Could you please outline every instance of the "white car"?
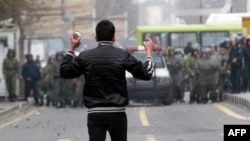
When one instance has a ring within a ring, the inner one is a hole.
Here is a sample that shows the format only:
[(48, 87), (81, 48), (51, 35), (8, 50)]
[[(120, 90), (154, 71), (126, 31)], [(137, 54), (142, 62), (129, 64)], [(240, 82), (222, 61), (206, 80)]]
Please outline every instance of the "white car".
[[(158, 102), (163, 104), (166, 105), (173, 103), (173, 96), (172, 79), (168, 70), (164, 57), (161, 53), (153, 53), (153, 55), (152, 55), (155, 65), (155, 69), (152, 77), (150, 81), (146, 81), (137, 79), (133, 77), (131, 73), (127, 72), (126, 73), (126, 77), (127, 83), (128, 93), (130, 100), (137, 102), (145, 102), (143, 101), (152, 102)], [(131, 54), (133, 55), (133, 56), (143, 62), (145, 61), (145, 53), (136, 52)]]

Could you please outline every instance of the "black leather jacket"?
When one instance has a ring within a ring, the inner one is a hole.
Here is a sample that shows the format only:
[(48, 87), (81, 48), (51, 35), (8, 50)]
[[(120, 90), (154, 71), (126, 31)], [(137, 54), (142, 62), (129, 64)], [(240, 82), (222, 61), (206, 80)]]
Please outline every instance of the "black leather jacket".
[(113, 47), (112, 44), (99, 44), (97, 48), (86, 51), (80, 53), (78, 57), (74, 56), (73, 52), (68, 51), (66, 56), (64, 56), (63, 61), (60, 67), (60, 76), (67, 79), (70, 79), (78, 77), (83, 74), (84, 74), (86, 80), (83, 95), (84, 103), (87, 108), (102, 107), (122, 107), (128, 105), (128, 98), (126, 81), (125, 74), (126, 70), (130, 72), (136, 78), (146, 80), (150, 80), (152, 76), (154, 64), (151, 57), (146, 57), (144, 64), (132, 56), (131, 54), (124, 50), (119, 48)]

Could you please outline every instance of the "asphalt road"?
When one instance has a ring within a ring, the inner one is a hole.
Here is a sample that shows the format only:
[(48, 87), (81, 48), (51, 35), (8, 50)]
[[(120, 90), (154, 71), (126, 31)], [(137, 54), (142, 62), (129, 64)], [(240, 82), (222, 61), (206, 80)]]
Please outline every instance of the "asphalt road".
[[(203, 105), (197, 104), (190, 105), (186, 103), (176, 103), (169, 106), (157, 106), (143, 105), (129, 106), (126, 111), (128, 118), (128, 141), (223, 141), (223, 124), (250, 124), (250, 112), (245, 109), (227, 103), (211, 104), (207, 104)], [(83, 108), (78, 108), (74, 109), (70, 108), (60, 109), (44, 107), (40, 108), (32, 107), (27, 107), (4, 116), (0, 120), (0, 141), (77, 141), (84, 141), (88, 140), (88, 136), (86, 124), (87, 113), (87, 109)], [(108, 135), (106, 141), (110, 141)]]

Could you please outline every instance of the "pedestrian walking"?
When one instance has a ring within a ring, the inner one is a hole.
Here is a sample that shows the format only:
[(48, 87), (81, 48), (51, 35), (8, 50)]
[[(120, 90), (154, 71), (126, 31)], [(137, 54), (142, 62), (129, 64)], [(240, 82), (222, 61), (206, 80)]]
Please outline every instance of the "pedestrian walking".
[(104, 141), (106, 137), (106, 133), (108, 130), (112, 141), (127, 141), (127, 119), (125, 111), (125, 107), (129, 101), (127, 91), (125, 73), (126, 70), (133, 74), (135, 78), (146, 80), (150, 80), (152, 76), (154, 65), (151, 55), (152, 55), (153, 45), (152, 39), (148, 38), (143, 43), (146, 51), (145, 62), (143, 63), (132, 56), (131, 54), (124, 50), (113, 46), (115, 39), (115, 27), (111, 21), (107, 20), (102, 20), (97, 25), (95, 30), (97, 34), (95, 38), (98, 43), (98, 47), (87, 51), (81, 52), (79, 56), (74, 56), (74, 51), (80, 43), (81, 38), (75, 38), (72, 34), (71, 39), (71, 45), (60, 66), (60, 73), (61, 77), (70, 79), (78, 77), (84, 73), (85, 79), (84, 93), (83, 97), (85, 106), (88, 108), (88, 119), (87, 123), (89, 136), (89, 141)]

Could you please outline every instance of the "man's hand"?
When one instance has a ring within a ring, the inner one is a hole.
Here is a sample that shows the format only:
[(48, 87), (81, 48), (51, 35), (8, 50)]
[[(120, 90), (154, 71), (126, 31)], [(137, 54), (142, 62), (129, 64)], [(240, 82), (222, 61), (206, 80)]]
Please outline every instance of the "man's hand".
[(152, 51), (154, 47), (154, 43), (152, 42), (151, 38), (145, 38), (145, 41), (144, 39), (143, 44), (147, 54), (145, 55), (149, 56), (152, 56)]
[(82, 43), (80, 43), (81, 37), (79, 36), (77, 37), (73, 34), (75, 34), (74, 32), (71, 36), (70, 41), (70, 49), (69, 50), (73, 51), (78, 47), (80, 47), (78, 46)]

